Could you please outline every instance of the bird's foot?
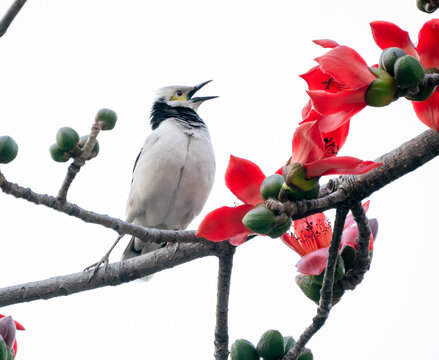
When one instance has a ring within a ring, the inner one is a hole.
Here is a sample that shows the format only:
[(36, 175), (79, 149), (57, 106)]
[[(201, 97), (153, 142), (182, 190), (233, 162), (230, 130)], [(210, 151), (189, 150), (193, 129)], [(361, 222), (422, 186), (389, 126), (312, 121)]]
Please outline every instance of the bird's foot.
[(97, 273), (97, 272), (104, 264), (104, 273), (107, 271), (109, 263), (109, 255), (108, 253), (102, 257), (99, 261), (86, 267), (84, 270), (84, 272), (86, 272), (92, 270), (93, 270), (90, 275), (89, 280), (90, 281), (94, 278)]

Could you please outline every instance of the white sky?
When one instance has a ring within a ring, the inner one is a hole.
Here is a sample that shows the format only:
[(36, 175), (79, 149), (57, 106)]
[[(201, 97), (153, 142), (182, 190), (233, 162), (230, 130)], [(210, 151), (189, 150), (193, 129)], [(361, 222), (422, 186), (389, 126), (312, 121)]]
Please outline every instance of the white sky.
[[(371, 37), (368, 22), (375, 20), (392, 20), (410, 32), (414, 41), (422, 24), (433, 16), (418, 12), (413, 1), (261, 1), (103, 1), (29, 0), (0, 43), (0, 135), (12, 135), (19, 144), (19, 155), (13, 163), (0, 167), (7, 179), (42, 193), (57, 194), (68, 165), (54, 163), (47, 152), (59, 127), (72, 126), (82, 135), (88, 132), (97, 111), (104, 106), (114, 109), (120, 118), (114, 131), (99, 134), (101, 153), (81, 170), (69, 193), (68, 200), (91, 210), (123, 218), (134, 159), (149, 131), (148, 115), (155, 89), (171, 84), (193, 85), (214, 78), (199, 94), (221, 96), (202, 105), (199, 112), (210, 128), (217, 159), (217, 175), (214, 188), (202, 215), (222, 205), (232, 205), (236, 198), (225, 188), (223, 177), (230, 153), (256, 161), (268, 175), (290, 156), (292, 135), (306, 101), (305, 82), (297, 77), (308, 70), (322, 50), (310, 41), (327, 37), (357, 49), (370, 65), (377, 63), (380, 52)], [(371, 270), (356, 291), (347, 293), (332, 312), (326, 326), (308, 343), (317, 359), (438, 359), (437, 334), (437, 270), (436, 193), (437, 159), (372, 196), (369, 216), (378, 218), (380, 227)], [(213, 359), (213, 342), (217, 268), (216, 258), (206, 258), (158, 274), (148, 283), (138, 281), (50, 300), (14, 305), (0, 310), (22, 322), (28, 331), (18, 333), (19, 359)], [(78, 272), (101, 257), (116, 237), (115, 232), (0, 193), (0, 287)], [(278, 240), (260, 237), (236, 249), (230, 304), (230, 339), (245, 338), (255, 343), (265, 330), (272, 328), (297, 338), (315, 315), (316, 306), (303, 295), (294, 282), (299, 257)], [(366, 109), (352, 120), (350, 136), (341, 154), (372, 160), (427, 129), (415, 116), (409, 102), (401, 100), (384, 109)], [(0, 0), (0, 14), (4, 13), (13, 0)], [(114, 251), (112, 261), (117, 260), (127, 240)], [(189, 228), (195, 229), (203, 216), (199, 216)]]

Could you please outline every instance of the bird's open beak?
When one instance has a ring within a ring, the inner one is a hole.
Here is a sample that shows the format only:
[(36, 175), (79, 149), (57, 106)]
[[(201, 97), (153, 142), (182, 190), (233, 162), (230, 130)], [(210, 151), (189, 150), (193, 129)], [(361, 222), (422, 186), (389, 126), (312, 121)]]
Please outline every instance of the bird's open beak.
[(191, 103), (202, 102), (211, 99), (217, 98), (219, 96), (215, 96), (197, 97), (192, 97), (194, 94), (204, 86), (212, 81), (213, 80), (209, 80), (197, 85), (188, 93), (187, 98), (193, 102)]

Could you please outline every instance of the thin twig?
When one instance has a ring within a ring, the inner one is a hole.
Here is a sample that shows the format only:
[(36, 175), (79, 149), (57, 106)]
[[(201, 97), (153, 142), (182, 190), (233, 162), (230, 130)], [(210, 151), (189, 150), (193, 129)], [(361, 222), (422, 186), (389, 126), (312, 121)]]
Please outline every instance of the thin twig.
[(60, 189), (58, 193), (57, 198), (60, 202), (66, 202), (67, 193), (71, 185), (77, 174), (85, 163), (89, 157), (96, 143), (97, 139), (96, 139), (101, 129), (101, 124), (96, 120), (91, 129), (91, 132), (83, 148), (81, 155), (75, 158), (74, 160), (68, 168), (66, 176)]
[(363, 281), (364, 275), (369, 269), (370, 265), (369, 246), (371, 234), (369, 223), (361, 203), (356, 203), (351, 209), (353, 215), (358, 227), (358, 236), (357, 243), (358, 247), (357, 254), (353, 266), (352, 271), (340, 280), (340, 285), (346, 290), (352, 290)]
[(10, 25), (26, 2), (28, 0), (15, 0), (15, 1), (8, 10), (4, 16), (0, 21), (0, 37), (2, 37), (6, 32)]
[(121, 262), (113, 263), (109, 265), (107, 271), (101, 268), (97, 272), (95, 277), (90, 280), (89, 273), (83, 272), (62, 276), (54, 277), (49, 279), (7, 287), (0, 289), (0, 307), (20, 303), (33, 301), (41, 299), (48, 299), (61, 296), (65, 296), (106, 286), (115, 286), (138, 279), (181, 264), (206, 256), (223, 254), (230, 246), (227, 242), (219, 243), (210, 242), (205, 244), (174, 244), (147, 254), (135, 257)]
[(231, 275), (233, 263), (233, 256), (235, 251), (235, 247), (229, 245), (228, 251), (219, 257), (219, 267), (218, 276), (217, 295), (216, 316), (215, 339), (214, 343), (215, 345), (215, 360), (227, 360), (229, 352), (228, 347), (228, 342), (229, 338), (228, 333), (228, 309)]
[(322, 286), (319, 305), (317, 311), (317, 315), (313, 318), (312, 323), (302, 334), (294, 346), (285, 356), (282, 360), (297, 360), (297, 359), (303, 350), (306, 344), (311, 338), (324, 324), (329, 315), (332, 305), (334, 278), (336, 265), (344, 224), (348, 210), (345, 206), (337, 209), (332, 238), (330, 243), (327, 263)]

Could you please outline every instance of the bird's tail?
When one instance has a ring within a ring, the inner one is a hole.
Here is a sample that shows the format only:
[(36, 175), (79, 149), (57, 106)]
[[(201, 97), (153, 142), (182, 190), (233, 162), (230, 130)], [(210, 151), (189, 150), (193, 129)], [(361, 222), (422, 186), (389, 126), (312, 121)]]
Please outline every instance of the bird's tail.
[(128, 259), (154, 251), (163, 247), (166, 246), (166, 243), (146, 243), (141, 241), (133, 236), (134, 237), (131, 237), (130, 241), (122, 255), (122, 256), (121, 260), (125, 260)]

